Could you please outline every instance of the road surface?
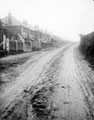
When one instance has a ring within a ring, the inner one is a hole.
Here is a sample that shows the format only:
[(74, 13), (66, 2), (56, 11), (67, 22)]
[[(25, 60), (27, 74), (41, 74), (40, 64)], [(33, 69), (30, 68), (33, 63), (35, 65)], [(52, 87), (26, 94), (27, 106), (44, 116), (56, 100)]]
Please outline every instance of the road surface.
[(34, 57), (30, 57), (23, 65), (16, 68), (16, 72), (20, 69), (20, 73), (16, 75), (16, 78), (14, 77), (10, 74), (9, 75), (1, 79), (10, 79), (11, 75), (12, 77), (12, 82), (1, 89), (0, 94), (0, 119), (3, 120), (94, 120), (94, 89), (93, 87), (94, 73), (91, 69), (87, 63), (79, 53), (78, 48), (77, 50), (78, 45), (74, 44), (70, 44), (62, 47), (63, 48), (59, 48), (51, 50), (45, 51), (41, 53), (34, 55)]

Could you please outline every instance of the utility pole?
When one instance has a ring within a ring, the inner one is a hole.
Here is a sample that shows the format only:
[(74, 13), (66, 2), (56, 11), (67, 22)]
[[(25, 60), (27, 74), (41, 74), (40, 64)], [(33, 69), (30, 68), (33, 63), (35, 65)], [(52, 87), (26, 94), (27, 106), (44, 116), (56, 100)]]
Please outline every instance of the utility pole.
[(1, 43), (3, 38), (3, 34), (1, 33), (3, 33), (2, 28), (2, 23), (0, 18), (0, 43)]

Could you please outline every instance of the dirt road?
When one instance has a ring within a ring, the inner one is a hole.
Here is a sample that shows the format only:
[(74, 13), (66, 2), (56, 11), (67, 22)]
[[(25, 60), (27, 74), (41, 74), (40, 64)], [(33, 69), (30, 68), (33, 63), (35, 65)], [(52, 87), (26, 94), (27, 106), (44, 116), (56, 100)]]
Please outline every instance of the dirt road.
[(93, 98), (94, 90), (93, 85), (94, 73), (89, 67), (87, 63), (83, 60), (82, 56), (79, 53), (77, 49), (77, 45), (73, 44), (71, 45), (67, 45), (64, 47), (56, 49), (50, 51), (46, 51), (41, 54), (37, 55), (33, 58), (33, 63), (31, 58), (22, 66), (24, 66), (22, 71), (16, 79), (16, 80), (6, 87), (0, 92), (0, 116), (1, 120), (94, 120), (94, 96)]

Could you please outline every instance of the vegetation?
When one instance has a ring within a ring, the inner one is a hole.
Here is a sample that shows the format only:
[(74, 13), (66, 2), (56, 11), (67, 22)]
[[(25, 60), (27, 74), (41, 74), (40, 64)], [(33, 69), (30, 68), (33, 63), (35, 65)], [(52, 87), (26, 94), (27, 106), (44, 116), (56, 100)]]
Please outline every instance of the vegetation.
[(86, 35), (81, 35), (81, 40), (79, 48), (81, 53), (83, 54), (85, 58), (90, 64), (93, 69), (94, 69), (94, 32), (93, 32), (91, 33), (90, 33)]

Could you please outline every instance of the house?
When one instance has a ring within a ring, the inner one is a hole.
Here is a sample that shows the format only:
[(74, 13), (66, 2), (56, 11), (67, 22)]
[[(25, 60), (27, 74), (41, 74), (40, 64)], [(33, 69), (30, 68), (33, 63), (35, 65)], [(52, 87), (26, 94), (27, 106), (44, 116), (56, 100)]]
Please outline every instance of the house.
[(29, 27), (22, 23), (14, 17), (10, 14), (12, 13), (9, 13), (8, 16), (7, 16), (4, 18), (2, 18), (2, 21), (5, 25), (6, 23), (7, 28), (11, 31), (15, 33), (20, 35), (23, 39), (28, 40), (33, 40), (34, 39), (33, 36), (34, 31), (29, 28)]
[(23, 22), (23, 23), (18, 20), (13, 16), (12, 17), (11, 13), (9, 13), (8, 16), (5, 17), (1, 19), (4, 24), (6, 24), (7, 29), (9, 30), (11, 34), (9, 34), (9, 40), (16, 40), (24, 42), (25, 46), (24, 44), (24, 51), (29, 51), (26, 49), (29, 49), (30, 44), (32, 44), (32, 48), (35, 47), (33, 48), (37, 50), (39, 42), (38, 39), (38, 35), (37, 34), (38, 32), (34, 30), (31, 29), (31, 25), (30, 27), (26, 21)]

